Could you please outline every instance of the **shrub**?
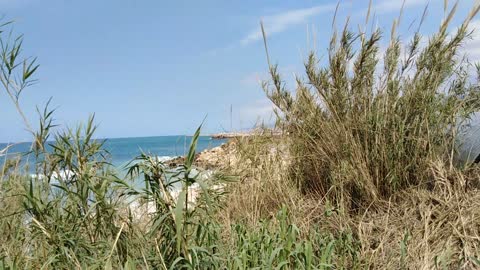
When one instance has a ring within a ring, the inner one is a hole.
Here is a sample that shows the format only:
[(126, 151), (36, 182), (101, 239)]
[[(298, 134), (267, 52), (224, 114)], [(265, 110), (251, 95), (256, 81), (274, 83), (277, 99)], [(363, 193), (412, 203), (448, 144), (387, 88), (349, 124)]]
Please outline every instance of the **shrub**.
[(429, 170), (431, 162), (439, 159), (453, 167), (455, 148), (455, 135), (460, 121), (479, 108), (479, 89), (476, 83), (471, 83), (468, 63), (460, 54), (460, 48), (471, 33), (468, 29), (469, 23), (478, 11), (478, 7), (472, 11), (459, 28), (452, 32), (446, 31), (455, 12), (455, 6), (447, 15), (437, 32), (429, 38), (426, 45), (422, 46), (423, 37), (417, 32), (408, 45), (402, 44), (395, 31), (398, 22), (394, 20), (389, 45), (381, 55), (382, 32), (377, 29), (370, 33), (349, 31), (348, 22), (340, 33), (335, 30), (330, 41), (327, 64), (320, 67), (315, 52), (310, 54), (305, 64), (306, 79), (297, 78), (296, 91), (289, 91), (282, 82), (276, 65), (270, 65), (271, 81), (263, 84), (264, 90), (277, 108), (277, 114), (290, 140), (289, 148), (292, 159), (291, 173), (298, 186), (305, 192), (313, 192), (332, 199), (347, 209), (354, 209), (391, 196), (397, 191), (414, 186), (429, 187), (434, 180)]

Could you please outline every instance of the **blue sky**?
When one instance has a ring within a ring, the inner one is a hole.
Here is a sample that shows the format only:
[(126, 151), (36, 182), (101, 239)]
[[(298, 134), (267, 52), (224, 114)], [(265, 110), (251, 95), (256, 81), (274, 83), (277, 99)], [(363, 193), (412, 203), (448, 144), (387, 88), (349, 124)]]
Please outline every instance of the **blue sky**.
[[(25, 35), (24, 54), (37, 57), (41, 65), (37, 75), (38, 83), (24, 92), (21, 103), (30, 121), (36, 122), (35, 105), (42, 106), (51, 96), (53, 105), (57, 108), (55, 119), (59, 125), (76, 125), (94, 112), (99, 126), (97, 137), (119, 137), (191, 134), (207, 114), (204, 133), (218, 132), (223, 130), (249, 128), (260, 118), (271, 120), (271, 105), (265, 97), (258, 80), (264, 78), (267, 67), (259, 25), (260, 18), (265, 21), (271, 57), (291, 84), (294, 74), (301, 74), (303, 62), (308, 51), (315, 47), (320, 56), (325, 56), (331, 30), (331, 25), (337, 1), (257, 1), (156, 1), (112, 0), (108, 1), (26, 0), (0, 0), (0, 12), (9, 20), (15, 20), (14, 31)], [(430, 2), (428, 17), (421, 31), (426, 34), (433, 32), (438, 26), (443, 16), (443, 1), (407, 0), (400, 32), (402, 38), (412, 37), (410, 23), (419, 21), (426, 3)], [(0, 142), (24, 141), (31, 139), (13, 105), (2, 90), (0, 97), (3, 123), (0, 127)], [(374, 23), (388, 35), (392, 21), (398, 14), (403, 0), (375, 0), (373, 4), (375, 15)], [(349, 14), (353, 28), (363, 24), (369, 0), (341, 0), (337, 22), (343, 23)], [(461, 0), (454, 24), (459, 24), (474, 4), (475, 0)], [(468, 49), (474, 57), (480, 57), (480, 42), (473, 41)], [(233, 109), (233, 122), (230, 121), (230, 105)]]

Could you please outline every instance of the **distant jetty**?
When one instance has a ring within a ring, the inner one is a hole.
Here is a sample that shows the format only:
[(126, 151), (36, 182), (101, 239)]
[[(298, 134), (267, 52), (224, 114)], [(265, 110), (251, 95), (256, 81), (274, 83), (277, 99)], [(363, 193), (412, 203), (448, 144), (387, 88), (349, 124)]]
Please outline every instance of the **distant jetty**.
[(212, 134), (211, 137), (213, 139), (226, 139), (231, 138), (246, 137), (256, 135), (256, 133), (254, 132), (223, 132), (225, 133), (220, 133)]
[(277, 136), (282, 134), (281, 131), (268, 129), (262, 129), (258, 128), (260, 129), (248, 130), (250, 131), (232, 132), (225, 132), (213, 134), (211, 136), (212, 139), (223, 139), (238, 138), (254, 136), (268, 135)]

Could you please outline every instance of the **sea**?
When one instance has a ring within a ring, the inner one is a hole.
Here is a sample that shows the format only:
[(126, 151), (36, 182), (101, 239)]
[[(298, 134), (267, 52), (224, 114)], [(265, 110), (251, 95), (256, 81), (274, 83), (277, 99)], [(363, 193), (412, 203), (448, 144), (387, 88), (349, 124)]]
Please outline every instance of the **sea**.
[[(109, 155), (109, 162), (119, 170), (123, 170), (125, 166), (136, 157), (143, 153), (155, 156), (162, 160), (167, 160), (175, 157), (187, 155), (192, 138), (193, 137), (180, 135), (178, 136), (162, 136), (144, 137), (116, 138), (98, 139), (104, 142), (104, 149), (108, 151)], [(17, 156), (21, 156), (24, 164), (28, 164), (30, 168), (34, 168), (33, 163), (35, 162), (31, 156), (26, 155), (31, 147), (31, 142), (26, 142), (22, 143), (0, 143), (0, 151), (10, 145), (7, 151), (0, 156), (0, 165), (5, 159)], [(219, 146), (227, 141), (223, 139), (213, 139), (209, 136), (200, 136), (197, 143), (196, 151), (198, 152), (218, 146)]]

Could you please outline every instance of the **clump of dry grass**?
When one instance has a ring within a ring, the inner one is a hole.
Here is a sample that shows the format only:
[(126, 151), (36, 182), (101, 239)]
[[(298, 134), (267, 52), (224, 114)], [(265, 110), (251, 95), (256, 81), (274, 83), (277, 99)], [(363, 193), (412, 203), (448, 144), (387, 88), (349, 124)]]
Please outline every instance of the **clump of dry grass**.
[(339, 33), (335, 31), (331, 39), (327, 63), (320, 67), (315, 53), (311, 53), (305, 64), (306, 79), (297, 78), (297, 87), (294, 92), (285, 88), (275, 66), (270, 66), (271, 81), (263, 85), (268, 96), (276, 106), (280, 120), (289, 135), (289, 151), (292, 158), (291, 174), (298, 187), (303, 191), (325, 196), (347, 211), (364, 208), (377, 201), (387, 199), (399, 191), (415, 186), (427, 188), (434, 184), (430, 165), (433, 160), (441, 160), (452, 167), (454, 162), (457, 127), (460, 121), (473, 112), (480, 110), (478, 85), (470, 82), (469, 65), (460, 55), (459, 50), (469, 36), (468, 24), (478, 11), (478, 7), (472, 10), (462, 25), (452, 32), (446, 31), (455, 12), (455, 6), (447, 15), (436, 33), (430, 37), (426, 47), (421, 46), (422, 36), (417, 32), (409, 44), (404, 46), (395, 33), (397, 20), (393, 24), (391, 38), (384, 54), (379, 54), (382, 37), (381, 31), (375, 28), (371, 33), (350, 31), (348, 25)]
[(471, 269), (480, 266), (478, 259), (478, 251), (480, 247), (480, 222), (478, 221), (480, 201), (480, 193), (476, 190), (465, 189), (465, 178), (462, 172), (445, 167), (440, 163), (432, 164), (436, 178), (436, 184), (432, 191), (413, 188), (403, 191), (380, 209), (365, 211), (363, 215), (354, 216), (358, 238), (362, 245), (362, 255), (372, 267), (394, 269), (406, 268), (413, 269)]
[(332, 35), (327, 64), (321, 68), (313, 52), (305, 63), (306, 79), (297, 78), (297, 88), (293, 91), (286, 89), (275, 66), (269, 64), (271, 80), (263, 85), (268, 96), (276, 106), (279, 126), (284, 128), (283, 136), (274, 138), (260, 137), (241, 140), (236, 145), (235, 162), (230, 169), (239, 176), (240, 182), (229, 187), (228, 203), (220, 213), (223, 223), (243, 221), (253, 230), (264, 220), (286, 205), (291, 218), (301, 229), (303, 237), (311, 238), (311, 231), (330, 233), (338, 238), (349, 232), (359, 244), (355, 249), (360, 259), (352, 267), (366, 267), (376, 269), (471, 269), (480, 267), (479, 255), (480, 245), (479, 170), (477, 166), (457, 167), (455, 163), (457, 126), (471, 113), (480, 110), (478, 82), (471, 83), (470, 63), (460, 54), (460, 49), (471, 34), (467, 26), (478, 11), (478, 7), (472, 10), (460, 27), (450, 33), (447, 28), (455, 12), (455, 6), (446, 16), (437, 33), (431, 36), (425, 46), (421, 45), (423, 38), (418, 32), (406, 46), (395, 35), (396, 20), (393, 25), (390, 41), (383, 55), (379, 55), (382, 36), (380, 31), (354, 33), (346, 26), (342, 32)]
[(283, 204), (287, 204), (291, 206), (297, 205), (304, 197), (295, 187), (283, 178), (287, 175), (288, 165), (285, 146), (280, 138), (263, 137), (255, 137), (241, 138), (231, 143), (233, 149), (228, 154), (230, 162), (225, 169), (230, 171), (230, 173), (236, 176), (239, 182), (228, 187), (229, 195), (223, 214), (225, 222), (233, 222), (240, 220), (249, 224), (255, 224), (264, 218), (270, 217), (276, 214)]
[[(223, 165), (222, 170), (236, 177), (237, 181), (227, 186), (227, 191), (222, 208), (217, 215), (223, 224), (231, 225), (240, 222), (251, 228), (257, 227), (262, 221), (270, 219), (276, 215), (283, 207), (287, 206), (289, 211), (289, 219), (299, 227), (303, 235), (307, 235), (309, 230), (327, 219), (330, 221), (321, 224), (321, 228), (331, 232), (340, 232), (349, 231), (349, 216), (333, 205), (324, 197), (319, 197), (315, 195), (302, 193), (293, 183), (289, 170), (293, 163), (288, 147), (289, 137), (283, 136), (255, 136), (238, 139), (230, 142), (226, 156), (230, 162)], [(229, 235), (228, 229), (225, 234)]]
[(375, 269), (431, 269), (436, 267), (440, 269), (462, 268), (467, 269), (478, 267), (478, 254), (480, 239), (480, 204), (480, 194), (474, 185), (479, 178), (479, 169), (474, 167), (466, 171), (446, 166), (443, 161), (431, 162), (430, 167), (435, 183), (430, 189), (410, 187), (391, 196), (389, 200), (380, 201), (356, 213), (347, 213), (325, 198), (301, 193), (289, 180), (288, 168), (291, 161), (285, 143), (289, 138), (273, 138), (260, 137), (243, 139), (235, 143), (234, 151), (229, 153), (232, 157), (231, 170), (238, 176), (239, 182), (229, 186), (225, 204), (218, 214), (224, 229), (223, 234), (224, 241), (232, 241), (235, 232), (228, 229), (241, 222), (252, 230), (256, 230), (264, 220), (271, 220), (279, 210), (286, 206), (292, 223), (298, 225), (302, 238), (310, 239), (312, 230), (333, 235), (338, 238), (347, 233), (351, 233), (358, 243), (359, 264)]

